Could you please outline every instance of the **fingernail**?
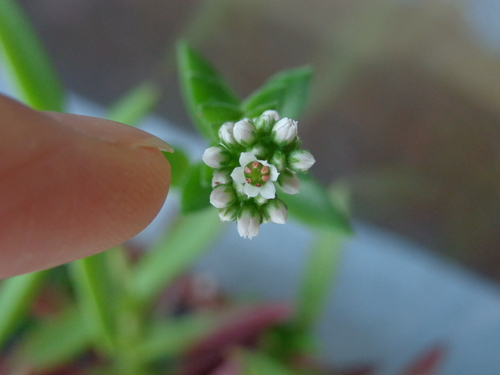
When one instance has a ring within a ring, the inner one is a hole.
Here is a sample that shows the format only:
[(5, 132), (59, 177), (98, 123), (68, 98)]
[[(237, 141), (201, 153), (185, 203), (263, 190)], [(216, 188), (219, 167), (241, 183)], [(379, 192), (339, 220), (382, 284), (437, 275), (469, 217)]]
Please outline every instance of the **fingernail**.
[(115, 143), (129, 146), (133, 148), (155, 148), (169, 152), (174, 152), (173, 148), (166, 142), (156, 136), (134, 127), (120, 123), (108, 120), (87, 116), (53, 112), (41, 112), (45, 115), (56, 121), (62, 125), (70, 128), (77, 132), (99, 139), (106, 142)]

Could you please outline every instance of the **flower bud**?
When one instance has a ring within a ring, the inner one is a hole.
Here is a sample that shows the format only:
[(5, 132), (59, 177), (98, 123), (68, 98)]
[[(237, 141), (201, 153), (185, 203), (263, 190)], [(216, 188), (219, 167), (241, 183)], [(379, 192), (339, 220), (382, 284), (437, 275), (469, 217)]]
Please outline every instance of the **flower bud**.
[(297, 126), (297, 121), (287, 118), (283, 118), (276, 123), (273, 128), (272, 133), (272, 139), (278, 146), (283, 147), (289, 144), (294, 141), (298, 131)]
[(226, 207), (219, 210), (219, 217), (221, 221), (226, 222), (231, 222), (235, 220), (236, 220), (239, 209), (240, 208), (236, 205), (233, 205)]
[(280, 172), (284, 171), (287, 166), (287, 158), (285, 153), (281, 151), (277, 150), (273, 155), (270, 161), (270, 163), (274, 165), (277, 169)]
[(233, 135), (233, 131), (234, 125), (232, 122), (225, 122), (219, 129), (219, 130), (218, 134), (221, 141), (221, 142), (227, 146), (236, 145), (236, 141)]
[(240, 144), (247, 147), (252, 145), (256, 139), (256, 130), (254, 126), (249, 120), (245, 119), (237, 122), (234, 126), (233, 131), (233, 135), (236, 141)]
[(271, 222), (279, 224), (285, 224), (288, 216), (288, 212), (286, 204), (281, 200), (277, 198), (269, 201), (269, 203), (265, 206), (265, 210), (266, 214)]
[(279, 121), (280, 119), (280, 117), (277, 111), (273, 110), (267, 110), (263, 112), (262, 115), (265, 115), (269, 117), (275, 121)]
[(300, 181), (296, 173), (289, 170), (287, 170), (280, 174), (280, 175), (278, 179), (278, 184), (280, 187), (282, 191), (288, 194), (295, 194), (299, 193), (300, 189)]
[(227, 151), (224, 147), (220, 146), (215, 146), (206, 149), (202, 157), (203, 162), (210, 167), (214, 169), (218, 169), (222, 167), (229, 161), (229, 157)]
[(210, 202), (214, 207), (219, 208), (224, 208), (228, 206), (234, 202), (236, 198), (235, 190), (232, 186), (228, 185), (219, 185), (213, 189), (210, 195)]
[(233, 181), (230, 175), (231, 170), (229, 169), (224, 169), (218, 171), (214, 173), (212, 180), (212, 187), (214, 187), (218, 185), (227, 184)]
[[(272, 115), (266, 114), (266, 112), (274, 112), (278, 113), (275, 111), (266, 111), (260, 116), (259, 116), (255, 122), (255, 126), (258, 132), (262, 135), (268, 135), (271, 133), (273, 126), (276, 121)], [(277, 116), (278, 118), (279, 120), (279, 116)]]
[(241, 211), (238, 216), (237, 223), (238, 232), (241, 237), (248, 238), (250, 239), (258, 235), (262, 218), (261, 214), (257, 210), (257, 209), (251, 206), (245, 206)]
[(304, 150), (293, 150), (288, 156), (288, 165), (291, 170), (298, 172), (305, 172), (311, 168), (316, 161), (312, 154), (308, 151)]

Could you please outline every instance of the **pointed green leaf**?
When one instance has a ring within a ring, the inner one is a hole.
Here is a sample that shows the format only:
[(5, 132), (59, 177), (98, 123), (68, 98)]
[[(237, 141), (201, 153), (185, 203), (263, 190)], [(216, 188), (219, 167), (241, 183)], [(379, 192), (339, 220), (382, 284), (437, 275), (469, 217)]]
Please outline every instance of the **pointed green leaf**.
[(86, 326), (78, 310), (73, 306), (64, 311), (60, 314), (45, 321), (39, 321), (35, 327), (27, 332), (23, 337), (19, 348), (15, 356), (17, 362), (30, 367), (37, 371), (48, 370), (73, 361), (87, 349), (90, 343), (88, 338)]
[(312, 75), (312, 69), (309, 67), (301, 67), (281, 72), (272, 77), (259, 89), (243, 102), (242, 107), (246, 117), (254, 117), (259, 115), (265, 110), (270, 109), (274, 109), (278, 111), (281, 117), (287, 117), (297, 119), (307, 103), (307, 99), (309, 91), (310, 82)]
[[(181, 88), (187, 108), (193, 120), (202, 134), (210, 140), (215, 140), (214, 123), (205, 117), (207, 111), (206, 107), (211, 105), (213, 106), (238, 108), (240, 101), (225, 82), (220, 74), (199, 54), (184, 42), (179, 42), (177, 46), (177, 57)], [(218, 126), (224, 122), (232, 119), (223, 119)]]
[(63, 111), (64, 107), (64, 95), (61, 83), (43, 47), (24, 12), (15, 0), (0, 0), (0, 45), (4, 59), (23, 101), (34, 108), (40, 110)]
[(299, 331), (306, 332), (310, 332), (324, 308), (328, 294), (331, 289), (333, 280), (337, 272), (338, 266), (340, 260), (341, 250), (340, 246), (346, 236), (338, 233), (332, 230), (325, 229), (316, 231), (317, 237), (316, 242), (309, 253), (303, 276), (300, 283), (296, 305), (296, 311), (295, 324)]
[(120, 295), (121, 291), (117, 289), (116, 285), (111, 278), (111, 269), (108, 265), (108, 255), (106, 251), (92, 256), (75, 261), (69, 264), (73, 286), (77, 295), (79, 309), (90, 336), (97, 348), (105, 353), (109, 353), (115, 349), (117, 342), (116, 322), (117, 316), (117, 299)]
[(26, 316), (29, 307), (37, 292), (42, 284), (42, 280), (49, 271), (40, 271), (10, 278), (2, 281), (0, 285), (0, 349), (5, 342)]
[(148, 301), (152, 299), (176, 277), (180, 274), (199, 257), (218, 236), (224, 226), (217, 216), (217, 210), (210, 206), (210, 208), (186, 215), (181, 215), (170, 231), (143, 256), (133, 271), (131, 287), (136, 298), (140, 301)]
[(204, 163), (198, 163), (191, 168), (187, 177), (183, 190), (181, 200), (181, 208), (183, 213), (191, 213), (206, 208), (210, 206), (210, 195), (212, 191), (210, 179), (210, 176), (212, 172)]
[(150, 82), (146, 82), (137, 86), (120, 98), (108, 111), (106, 117), (107, 119), (123, 123), (133, 126), (137, 125), (143, 118), (147, 116), (158, 102), (160, 98), (161, 91), (157, 85)]
[(300, 193), (294, 195), (280, 194), (280, 198), (288, 205), (289, 212), (291, 216), (304, 223), (311, 226), (321, 228), (329, 228), (338, 232), (348, 234), (352, 233), (351, 225), (349, 219), (342, 209), (337, 208), (333, 203), (325, 189), (316, 179), (309, 175), (300, 175), (301, 184)]

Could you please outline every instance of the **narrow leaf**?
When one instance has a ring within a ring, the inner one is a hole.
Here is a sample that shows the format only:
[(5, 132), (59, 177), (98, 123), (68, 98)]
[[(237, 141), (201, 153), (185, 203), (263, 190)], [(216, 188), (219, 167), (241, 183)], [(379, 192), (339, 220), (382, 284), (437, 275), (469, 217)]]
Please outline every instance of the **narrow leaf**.
[(175, 278), (179, 275), (203, 253), (218, 236), (224, 226), (217, 216), (217, 210), (209, 208), (190, 214), (180, 216), (172, 229), (155, 245), (143, 256), (135, 268), (131, 278), (131, 286), (137, 301), (148, 301), (153, 298)]
[(110, 270), (107, 264), (107, 254), (104, 252), (76, 261), (69, 264), (72, 278), (73, 286), (77, 295), (79, 308), (85, 324), (96, 347), (106, 353), (108, 353), (116, 347), (116, 300), (119, 295), (118, 291), (110, 277)]
[(180, 148), (174, 146), (174, 153), (166, 152), (162, 152), (165, 157), (169, 162), (171, 166), (171, 186), (175, 187), (179, 187), (184, 184), (185, 180), (189, 173), (190, 169), (190, 163), (188, 158), (185, 153), (184, 154)]
[(187, 177), (183, 190), (181, 200), (181, 208), (183, 213), (189, 213), (204, 209), (210, 206), (210, 196), (212, 189), (210, 184), (207, 180), (207, 165), (200, 163), (191, 168)]
[[(247, 117), (254, 117), (261, 114), (265, 109), (274, 109), (278, 111), (281, 117), (288, 117), (297, 119), (307, 103), (307, 99), (309, 91), (310, 82), (312, 75), (312, 69), (308, 66), (287, 70), (279, 73), (269, 79), (261, 88), (256, 91), (247, 99), (243, 102), (242, 107)], [(269, 104), (269, 108), (265, 107)]]
[(158, 86), (150, 82), (146, 82), (137, 86), (120, 98), (108, 111), (106, 118), (115, 121), (127, 124), (133, 126), (137, 125), (143, 118), (147, 116), (158, 102), (159, 101), (161, 92)]
[(48, 271), (40, 271), (10, 278), (3, 281), (0, 286), (0, 349), (9, 337), (9, 336), (19, 325), (25, 317), (32, 301), (40, 287), (43, 279)]
[(299, 288), (297, 301), (295, 323), (296, 327), (302, 332), (309, 332), (324, 308), (328, 294), (331, 289), (332, 281), (336, 274), (338, 267), (341, 252), (340, 246), (345, 236), (339, 234), (332, 230), (317, 230), (317, 238), (316, 242), (310, 251), (309, 256)]
[[(177, 57), (181, 88), (187, 108), (193, 120), (198, 127), (201, 133), (210, 140), (215, 140), (214, 127), (213, 122), (205, 118), (206, 112), (206, 106), (213, 105), (238, 108), (239, 104), (239, 100), (226, 83), (218, 72), (194, 50), (184, 42), (180, 42), (177, 46)], [(232, 119), (224, 119), (218, 126), (224, 122)]]
[(24, 12), (15, 0), (0, 0), (0, 43), (7, 66), (21, 95), (22, 100), (34, 108), (40, 110), (62, 111), (64, 107), (64, 95), (61, 83), (43, 47)]
[(301, 190), (299, 194), (292, 195), (280, 194), (280, 198), (288, 205), (290, 215), (302, 222), (308, 225), (319, 228), (329, 228), (336, 231), (347, 234), (352, 233), (350, 221), (342, 209), (338, 208), (333, 204), (324, 187), (315, 179), (309, 175), (300, 175), (301, 183)]
[(39, 322), (33, 329), (29, 331), (23, 336), (20, 348), (16, 354), (16, 362), (25, 365), (32, 366), (35, 371), (47, 370), (71, 362), (85, 351), (89, 345), (88, 337), (86, 327), (78, 310), (74, 307), (70, 307), (61, 314), (46, 321)]
[(152, 322), (148, 328), (143, 340), (131, 348), (135, 355), (140, 358), (142, 363), (146, 363), (164, 358), (179, 356), (189, 347), (206, 335), (210, 330), (214, 329), (216, 322), (214, 318), (208, 315), (196, 314), (198, 315), (186, 315), (174, 319)]

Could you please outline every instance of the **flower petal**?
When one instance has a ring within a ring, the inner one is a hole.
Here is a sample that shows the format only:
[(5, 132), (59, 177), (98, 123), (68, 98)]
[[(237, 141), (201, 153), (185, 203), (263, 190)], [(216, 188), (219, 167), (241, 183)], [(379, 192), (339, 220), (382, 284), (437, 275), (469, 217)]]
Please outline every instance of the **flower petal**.
[(251, 162), (257, 160), (256, 156), (251, 152), (245, 152), (241, 153), (239, 160), (241, 166), (243, 167), (250, 163)]
[(231, 177), (236, 183), (241, 184), (247, 183), (246, 182), (244, 174), (244, 168), (242, 167), (235, 167), (231, 174)]
[(275, 198), (276, 194), (276, 189), (273, 182), (266, 182), (260, 189), (260, 195), (264, 198), (268, 199), (272, 199)]
[(250, 184), (245, 184), (244, 186), (244, 190), (245, 194), (249, 197), (256, 197), (260, 192), (262, 188), (257, 187)]

